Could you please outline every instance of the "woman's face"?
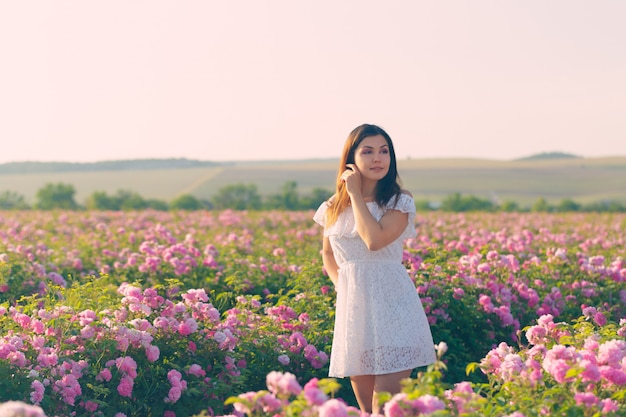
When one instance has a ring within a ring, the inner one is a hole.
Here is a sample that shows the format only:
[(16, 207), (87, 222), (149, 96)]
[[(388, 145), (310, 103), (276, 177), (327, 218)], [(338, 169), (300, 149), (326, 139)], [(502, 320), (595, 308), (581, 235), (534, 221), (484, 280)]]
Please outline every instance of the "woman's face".
[(382, 135), (365, 137), (360, 143), (355, 150), (354, 157), (355, 163), (362, 176), (366, 179), (377, 181), (385, 177), (389, 170), (390, 160), (390, 150), (386, 140)]

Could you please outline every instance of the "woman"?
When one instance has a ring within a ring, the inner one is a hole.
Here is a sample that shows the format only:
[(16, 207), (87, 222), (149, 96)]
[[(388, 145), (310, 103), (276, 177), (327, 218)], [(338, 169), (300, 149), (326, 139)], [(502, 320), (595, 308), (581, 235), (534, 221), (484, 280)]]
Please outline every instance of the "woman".
[(415, 205), (412, 195), (400, 187), (393, 144), (388, 134), (378, 126), (365, 124), (354, 128), (345, 142), (337, 178), (336, 193), (319, 207), (313, 219), (324, 227), (322, 257), (324, 267), (335, 286), (337, 294), (335, 323), (329, 377), (349, 377), (360, 409), (369, 413), (379, 413), (378, 392), (398, 393), (401, 389), (401, 380), (409, 378), (414, 368), (435, 362), (435, 349), (428, 322), (415, 287), (402, 263), (404, 239), (415, 236)]

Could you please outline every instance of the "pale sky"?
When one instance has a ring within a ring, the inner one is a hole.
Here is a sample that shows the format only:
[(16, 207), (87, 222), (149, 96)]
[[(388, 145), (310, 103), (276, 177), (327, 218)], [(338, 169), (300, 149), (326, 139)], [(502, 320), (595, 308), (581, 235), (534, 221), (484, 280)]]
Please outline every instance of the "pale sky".
[(358, 123), (376, 123), (386, 129), (394, 141), (398, 158), (460, 157), (510, 159), (541, 152), (562, 151), (588, 157), (626, 155), (626, 0), (387, 0), (251, 0), (247, 1), (215, 0), (0, 0), (0, 163), (12, 161), (60, 161), (81, 162), (142, 158), (186, 158), (216, 161), (327, 158), (339, 157), (346, 136)]

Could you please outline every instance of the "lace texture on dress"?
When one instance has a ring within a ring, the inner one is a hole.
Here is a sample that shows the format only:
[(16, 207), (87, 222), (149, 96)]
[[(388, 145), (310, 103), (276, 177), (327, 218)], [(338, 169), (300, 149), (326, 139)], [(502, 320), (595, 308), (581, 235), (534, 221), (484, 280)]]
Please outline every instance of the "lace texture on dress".
[[(397, 210), (409, 214), (407, 226), (400, 237), (404, 240), (410, 238), (415, 237), (416, 233), (414, 224), (416, 212), (415, 205), (413, 198), (407, 194), (401, 193), (398, 198), (392, 197), (383, 208), (375, 202), (368, 202), (367, 206), (374, 217), (378, 222), (388, 210)], [(358, 235), (354, 218), (350, 205), (342, 212), (336, 222), (328, 228), (326, 226), (326, 212), (329, 206), (328, 202), (324, 201), (319, 207), (313, 217), (314, 221), (324, 227), (324, 236), (357, 237)]]

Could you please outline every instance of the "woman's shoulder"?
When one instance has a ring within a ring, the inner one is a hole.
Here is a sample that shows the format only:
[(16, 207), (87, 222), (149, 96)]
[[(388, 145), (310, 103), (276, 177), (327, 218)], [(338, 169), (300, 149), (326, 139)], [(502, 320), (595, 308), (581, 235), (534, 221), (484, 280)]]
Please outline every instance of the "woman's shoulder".
[(402, 190), (389, 200), (386, 205), (386, 209), (392, 209), (399, 210), (405, 212), (415, 211), (414, 201), (413, 196), (410, 191), (402, 189)]
[(400, 192), (391, 200), (395, 200), (396, 202), (401, 201), (411, 201), (413, 200), (413, 196), (411, 192), (405, 189), (401, 189)]

